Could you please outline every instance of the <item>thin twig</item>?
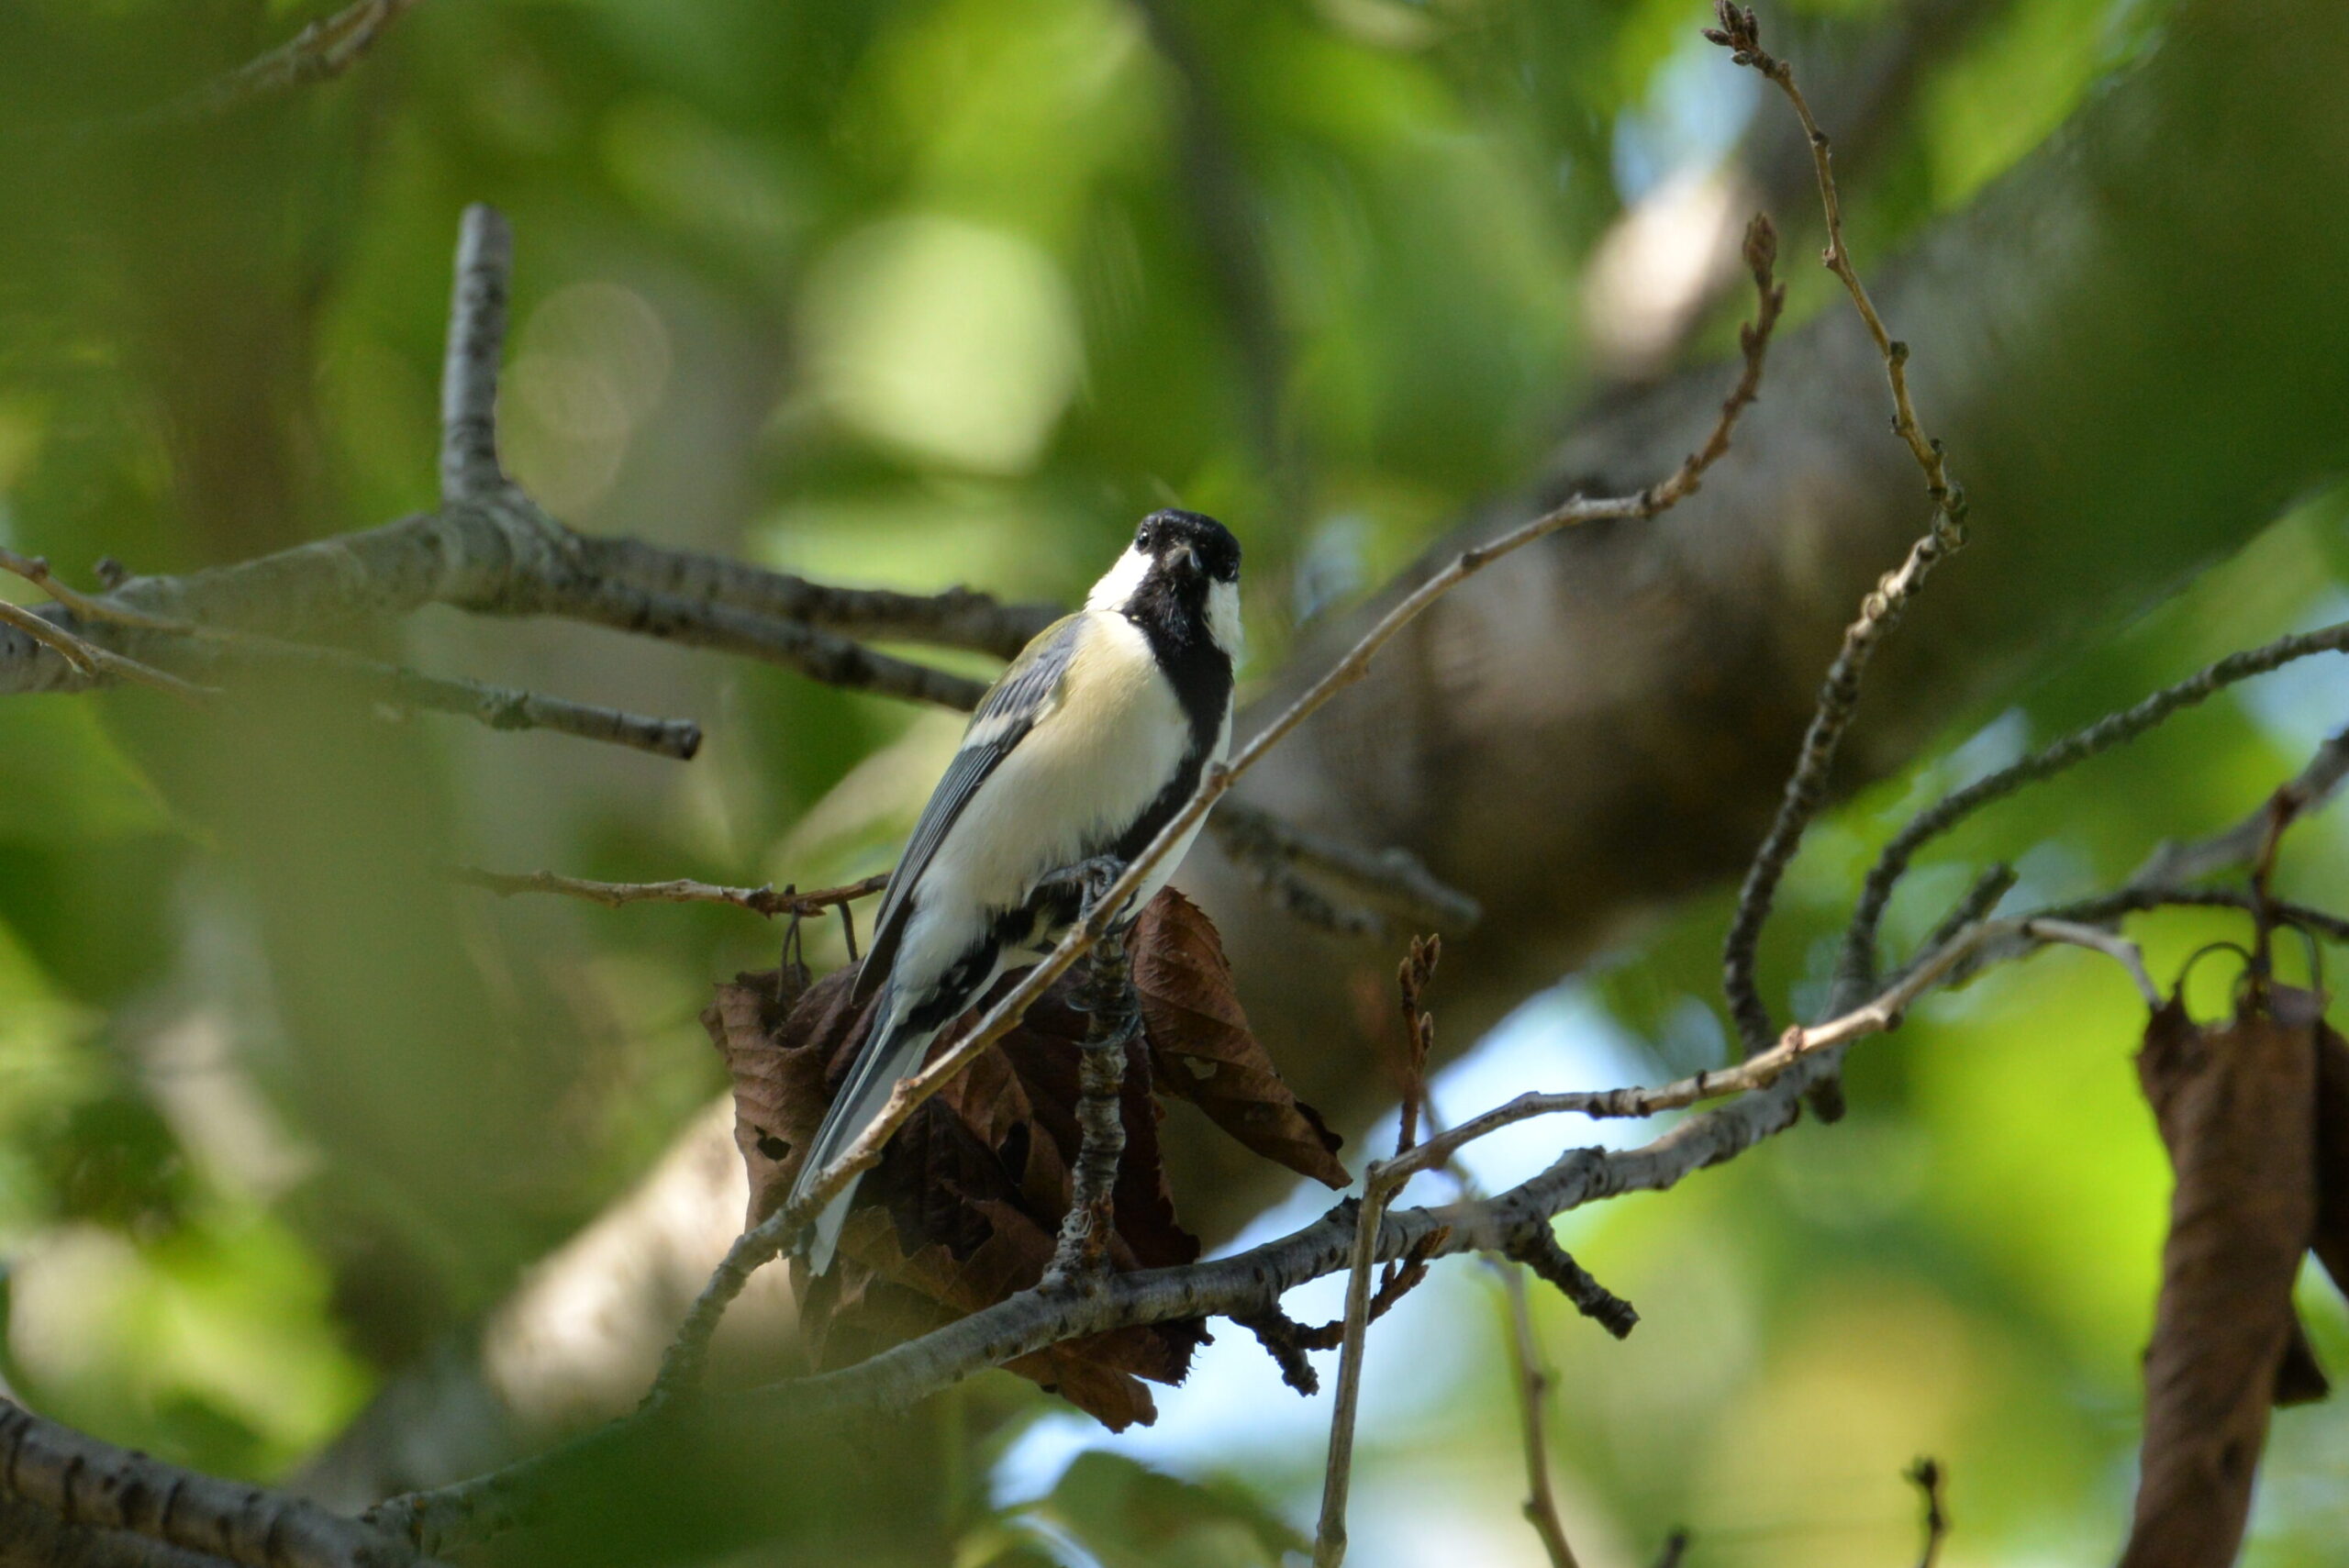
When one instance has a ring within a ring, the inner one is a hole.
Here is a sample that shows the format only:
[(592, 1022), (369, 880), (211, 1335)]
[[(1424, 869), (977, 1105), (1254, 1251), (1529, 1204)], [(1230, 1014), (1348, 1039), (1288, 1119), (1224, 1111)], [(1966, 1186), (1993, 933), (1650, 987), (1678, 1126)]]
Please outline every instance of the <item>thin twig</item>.
[(1905, 442), (1928, 482), (1928, 493), (1938, 511), (1963, 513), (1963, 501), (1948, 473), (1941, 443), (1926, 435), (1915, 413), (1907, 379), (1908, 345), (1891, 336), (1851, 261), (1842, 230), (1839, 191), (1833, 172), (1831, 143), (1795, 80), (1790, 63), (1768, 54), (1759, 44), (1758, 24), (1751, 7), (1742, 10), (1726, 0), (1715, 0), (1720, 28), (1703, 30), (1707, 40), (1731, 50), (1732, 63), (1755, 69), (1781, 90), (1798, 117), (1811, 152), (1817, 191), (1823, 208), (1828, 240), (1820, 261), (1842, 284), (1884, 361), (1895, 408), (1894, 431)]
[[(1999, 862), (1986, 869), (1918, 947), (1920, 953), (1930, 953), (1949, 942), (1967, 927), (1988, 917), (2019, 879), (2012, 865)], [(1848, 1004), (1840, 987), (1831, 996), (1831, 1006)]]
[(1434, 1040), (1434, 1018), (1422, 1007), (1423, 995), (1440, 962), (1442, 943), (1440, 935), (1431, 934), (1425, 938), (1414, 938), (1397, 971), (1398, 1007), (1405, 1033), (1397, 1155), (1407, 1153), (1419, 1139), (1418, 1124), (1425, 1095), (1425, 1070)]
[(1528, 1493), (1521, 1510), (1541, 1539), (1553, 1568), (1579, 1568), (1564, 1532), (1551, 1481), (1546, 1436), (1547, 1399), (1553, 1378), (1543, 1361), (1531, 1317), (1528, 1293), (1520, 1269), (1504, 1264), (1497, 1268), (1511, 1326), (1510, 1342), (1520, 1405), (1521, 1434)]
[(2021, 935), (2029, 939), (2077, 946), (2102, 952), (2119, 962), (2130, 974), (2150, 1011), (2158, 1011), (2164, 1004), (2161, 993), (2149, 975), (2139, 946), (2093, 926), (2041, 917), (2021, 921)]
[(1925, 1537), (1918, 1568), (1935, 1568), (1950, 1527), (1944, 1495), (1945, 1473), (1938, 1462), (1929, 1457), (1921, 1457), (1904, 1473), (1904, 1477), (1918, 1487), (1922, 1496)]
[(1757, 319), (1743, 332), (1744, 367), (1706, 443), (1663, 481), (1634, 495), (1599, 499), (1574, 498), (1489, 542), (1464, 551), (1391, 606), (1343, 657), (1245, 745), (1227, 766), (1208, 768), (1192, 797), (1130, 862), (1108, 892), (1018, 984), (1003, 995), (957, 1043), (912, 1078), (902, 1080), (878, 1117), (805, 1191), (797, 1202), (785, 1206), (738, 1238), (687, 1314), (655, 1380), (654, 1398), (694, 1384), (717, 1322), (756, 1270), (774, 1259), (847, 1184), (878, 1160), (881, 1149), (917, 1107), (1009, 1032), (1041, 994), (1098, 941), (1146, 878), (1245, 773), (1339, 692), (1365, 676), (1375, 655), (1400, 629), (1451, 589), (1505, 556), (1564, 528), (1595, 520), (1652, 518), (1697, 491), (1708, 468), (1728, 450), (1734, 423), (1758, 389), (1771, 332), (1783, 307), (1784, 289), (1771, 276), (1776, 239), (1765, 218), (1756, 217), (1748, 232), (1746, 253), (1757, 292)]
[[(2252, 861), (2268, 828), (2268, 806), (2265, 803), (2227, 830), (2183, 844), (2164, 841), (2131, 878), (2130, 885), (2177, 885), (2242, 866)], [(2282, 787), (2296, 800), (2296, 812), (2304, 815), (2324, 806), (2349, 776), (2349, 728), (2329, 737), (2298, 775)]]
[(1596, 1321), (1617, 1340), (1627, 1339), (1641, 1318), (1631, 1303), (1611, 1292), (1559, 1244), (1551, 1229), (1544, 1226), (1512, 1240), (1503, 1249), (1504, 1256), (1524, 1265), (1559, 1291), (1584, 1316)]
[(468, 206), (462, 215), (453, 270), (440, 393), (440, 478), (444, 506), (491, 495), (505, 484), (499, 456), (495, 403), (508, 308), (514, 244), (510, 226), (495, 208), (478, 203)]
[(291, 40), (204, 84), (165, 103), (94, 129), (131, 134), (180, 128), (218, 116), (262, 98), (276, 95), (343, 74), (354, 66), (395, 20), (419, 2), (416, 0), (358, 0), (332, 16), (308, 24)]
[(886, 873), (876, 874), (852, 884), (802, 893), (788, 885), (779, 892), (769, 884), (753, 888), (726, 886), (685, 879), (642, 883), (618, 883), (575, 878), (546, 871), (503, 873), (471, 867), (454, 867), (447, 873), (451, 879), (506, 897), (522, 894), (550, 894), (578, 897), (613, 909), (634, 902), (723, 903), (771, 918), (785, 916), (807, 916), (878, 893), (886, 886)]
[(1653, 1568), (1679, 1568), (1692, 1542), (1692, 1533), (1684, 1527), (1674, 1530), (1668, 1535)]
[[(1865, 878), (1837, 960), (1837, 973), (1862, 989), (1874, 978), (1877, 932), (1889, 900), (1920, 848), (1948, 832), (1986, 806), (2135, 739), (2226, 687), (2315, 654), (2349, 651), (2349, 622), (2342, 622), (2226, 656), (2181, 680), (1949, 794), (1911, 818), (1882, 849)], [(2257, 849), (2267, 819), (2266, 806), (2236, 828), (2196, 848), (2191, 866), (2183, 862), (2186, 851), (2165, 849), (2143, 873), (2165, 883), (2249, 861)], [(2337, 738), (2321, 749), (2300, 777), (2286, 787), (2314, 804), (2328, 796), (2349, 770), (2349, 749)]]
[(216, 695), (212, 688), (196, 685), (173, 674), (95, 644), (22, 606), (0, 599), (0, 624), (14, 627), (44, 646), (50, 648), (93, 681), (121, 679), (146, 685), (194, 702)]
[(1387, 1181), (1384, 1167), (1375, 1164), (1365, 1173), (1350, 1264), (1337, 1384), (1325, 1462), (1324, 1485), (1313, 1555), (1314, 1568), (1339, 1568), (1347, 1549), (1346, 1510), (1350, 1492), (1361, 1384), (1381, 1221), (1389, 1197), (1401, 1187), (1401, 1180)]
[(1754, 15), (1724, 0), (1716, 0), (1718, 28), (1705, 30), (1706, 39), (1732, 50), (1732, 63), (1753, 67), (1779, 88), (1793, 107), (1809, 139), (1829, 239), (1821, 261), (1842, 283), (1885, 363), (1894, 405), (1894, 431), (1908, 446), (1922, 473), (1933, 513), (1926, 532), (1911, 547), (1901, 566), (1881, 579), (1847, 630), (1821, 687), (1797, 762), (1771, 826), (1749, 867), (1724, 943), (1724, 987), (1747, 1055), (1768, 1049), (1775, 1025), (1756, 982), (1756, 951), (1781, 879), (1823, 802), (1836, 755), (1856, 709), (1864, 673), (1883, 637), (1893, 628), (1940, 562), (1965, 544), (1966, 505), (1963, 491), (1949, 477), (1941, 444), (1926, 435), (1917, 419), (1907, 380), (1908, 345), (1891, 337), (1852, 262), (1844, 239), (1829, 142), (1785, 62), (1761, 50)]
[[(829, 684), (861, 687), (967, 710), (984, 695), (985, 684), (871, 651), (832, 632), (739, 606), (749, 573), (706, 570), (692, 575), (707, 592), (699, 599), (640, 585), (661, 559), (651, 548), (629, 542), (590, 545), (547, 515), (503, 473), (495, 410), (513, 266), (511, 228), (495, 209), (476, 203), (463, 213), (456, 258), (442, 384), (440, 469), (444, 511), (481, 511), (529, 550), (534, 591), (519, 607), (561, 614), (628, 631), (751, 656), (791, 666)], [(683, 562), (671, 558), (671, 578), (685, 575)]]

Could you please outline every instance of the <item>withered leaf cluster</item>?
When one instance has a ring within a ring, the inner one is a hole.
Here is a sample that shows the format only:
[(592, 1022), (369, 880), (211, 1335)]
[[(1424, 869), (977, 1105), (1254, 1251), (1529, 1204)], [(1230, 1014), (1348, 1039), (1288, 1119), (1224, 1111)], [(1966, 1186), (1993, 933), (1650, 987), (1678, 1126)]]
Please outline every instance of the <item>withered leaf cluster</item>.
[(2197, 1025), (2176, 998), (2151, 1018), (2138, 1061), (2141, 1081), (2176, 1173), (2154, 1329), (2145, 1362), (2147, 1405), (2136, 1516), (2121, 1568), (2221, 1568), (2235, 1560), (2272, 1406), (2324, 1397), (2328, 1385), (2296, 1318), (2290, 1292), (2302, 1258), (2313, 1249), (2337, 1285), (2349, 1289), (2349, 1044), (2324, 1022), (2321, 996), (2270, 983), (2255, 987), (2235, 1017)]
[[(1076, 1161), (1079, 1055), (1089, 1020), (1071, 1004), (1085, 977), (1082, 965), (1049, 990), (1012, 1034), (917, 1111), (860, 1186), (835, 1268), (818, 1279), (794, 1265), (804, 1339), (818, 1365), (843, 1365), (1033, 1286), (1050, 1261)], [(1110, 1265), (1120, 1270), (1191, 1262), (1201, 1245), (1179, 1222), (1163, 1163), (1156, 1127), (1166, 1099), (1187, 1100), (1251, 1151), (1337, 1188), (1348, 1184), (1336, 1135), (1289, 1090), (1248, 1027), (1218, 934), (1203, 912), (1170, 888), (1144, 909), (1127, 942), (1143, 1032), (1129, 1048), (1122, 1112), (1127, 1142), (1115, 1190)], [(733, 1075), (737, 1140), (750, 1173), (750, 1224), (784, 1202), (823, 1113), (873, 1023), (871, 1005), (852, 1005), (853, 966), (813, 983), (796, 965), (722, 984), (703, 1019)], [(1124, 1329), (1060, 1345), (1009, 1365), (1116, 1429), (1154, 1418), (1154, 1405), (1140, 1379), (1179, 1382), (1207, 1329), (1194, 1320)]]

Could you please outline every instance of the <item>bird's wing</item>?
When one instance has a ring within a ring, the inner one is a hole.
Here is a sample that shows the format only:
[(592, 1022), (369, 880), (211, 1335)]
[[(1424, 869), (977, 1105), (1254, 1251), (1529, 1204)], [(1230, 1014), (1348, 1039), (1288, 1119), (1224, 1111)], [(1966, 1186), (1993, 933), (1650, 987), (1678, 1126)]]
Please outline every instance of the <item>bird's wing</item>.
[(1056, 706), (1059, 687), (1082, 637), (1085, 617), (1079, 613), (1056, 621), (1033, 639), (981, 700), (960, 744), (918, 822), (888, 884), (852, 995), (859, 1002), (874, 994), (888, 973), (916, 901), (914, 895), (924, 871), (976, 791), (1035, 724)]

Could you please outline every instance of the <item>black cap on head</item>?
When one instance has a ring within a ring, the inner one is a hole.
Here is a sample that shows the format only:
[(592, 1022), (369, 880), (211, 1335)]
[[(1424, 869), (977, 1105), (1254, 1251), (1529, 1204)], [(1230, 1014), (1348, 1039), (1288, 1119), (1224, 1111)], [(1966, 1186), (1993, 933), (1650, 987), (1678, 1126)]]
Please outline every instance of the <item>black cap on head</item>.
[(1222, 524), (1205, 515), (1169, 507), (1152, 513), (1138, 526), (1133, 542), (1136, 550), (1154, 557), (1163, 557), (1170, 550), (1188, 546), (1204, 571), (1216, 581), (1236, 583), (1241, 556), (1239, 542)]

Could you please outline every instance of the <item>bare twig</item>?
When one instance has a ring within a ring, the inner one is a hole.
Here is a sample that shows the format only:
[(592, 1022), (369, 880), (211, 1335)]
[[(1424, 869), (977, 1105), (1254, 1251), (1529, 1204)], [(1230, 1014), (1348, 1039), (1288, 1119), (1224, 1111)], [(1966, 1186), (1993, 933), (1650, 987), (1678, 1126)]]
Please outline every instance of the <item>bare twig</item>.
[(1907, 382), (1907, 344), (1892, 338), (1851, 261), (1842, 230), (1839, 192), (1833, 172), (1831, 142), (1794, 79), (1791, 65), (1760, 48), (1756, 17), (1750, 7), (1742, 10), (1726, 0), (1715, 0), (1719, 28), (1703, 30), (1707, 40), (1731, 50), (1732, 63), (1755, 69), (1782, 91), (1798, 118), (1811, 151), (1815, 180), (1824, 214), (1828, 241), (1820, 261), (1843, 284), (1884, 361), (1895, 407), (1894, 431), (1906, 444), (1928, 481), (1928, 492), (1938, 512), (1963, 512), (1963, 503), (1947, 471), (1941, 444), (1925, 434), (1916, 416)]
[(1504, 1255), (1524, 1265), (1558, 1290), (1584, 1316), (1592, 1319), (1618, 1340), (1627, 1339), (1639, 1321), (1639, 1314), (1631, 1303), (1610, 1291), (1558, 1243), (1553, 1231), (1545, 1227), (1521, 1234), (1504, 1247)]
[(1401, 1186), (1401, 1179), (1386, 1180), (1385, 1167), (1375, 1165), (1364, 1175), (1364, 1193), (1357, 1215), (1350, 1267), (1338, 1376), (1325, 1462), (1323, 1493), (1314, 1546), (1313, 1568), (1339, 1568), (1347, 1549), (1346, 1519), (1366, 1337), (1381, 1223), (1388, 1199)]
[(622, 583), (666, 600), (720, 604), (755, 617), (803, 624), (823, 630), (979, 651), (1008, 660), (1063, 613), (1058, 606), (1043, 604), (1006, 604), (968, 587), (952, 587), (930, 595), (818, 584), (793, 574), (756, 567), (728, 558), (670, 549), (627, 538), (576, 536), (573, 550), (579, 571)]
[(506, 484), (496, 441), (495, 402), (508, 311), (513, 253), (512, 229), (501, 214), (484, 204), (473, 204), (462, 213), (453, 271), (440, 393), (440, 477), (444, 506), (489, 495)]
[(1265, 1311), (1234, 1316), (1233, 1321), (1249, 1329), (1274, 1361), (1285, 1384), (1307, 1398), (1319, 1392), (1319, 1377), (1304, 1352), (1315, 1347), (1304, 1342), (1302, 1327), (1287, 1317), (1276, 1303)]
[(1037, 998), (1105, 934), (1114, 915), (1131, 900), (1142, 882), (1246, 772), (1340, 691), (1364, 677), (1379, 650), (1405, 626), (1452, 588), (1508, 554), (1568, 527), (1601, 519), (1652, 518), (1697, 491), (1709, 465), (1727, 451), (1736, 418), (1756, 394), (1772, 329), (1783, 306), (1784, 290), (1772, 277), (1776, 241), (1766, 219), (1757, 217), (1748, 232), (1747, 253), (1758, 296), (1756, 319), (1743, 332), (1744, 367), (1706, 443), (1664, 480), (1633, 495), (1599, 499), (1574, 498), (1487, 543), (1465, 550), (1392, 605), (1343, 657), (1244, 746), (1227, 766), (1208, 769), (1193, 796), (1131, 862), (1107, 895), (955, 1044), (916, 1075), (901, 1081), (878, 1118), (793, 1202), (739, 1237), (686, 1317), (655, 1385), (660, 1396), (693, 1384), (718, 1321), (755, 1270), (773, 1259), (852, 1180), (877, 1161), (882, 1148), (917, 1107), (1011, 1030)]
[(1692, 1542), (1691, 1533), (1684, 1528), (1674, 1529), (1666, 1539), (1653, 1568), (1679, 1568)]
[[(0, 548), (0, 568), (36, 583), (82, 623), (114, 625), (199, 645), (203, 661), (214, 664), (226, 661), (322, 673), (364, 691), (390, 706), (456, 714), (501, 730), (543, 729), (685, 761), (697, 754), (703, 733), (694, 722), (647, 717), (463, 679), (436, 677), (331, 647), (290, 642), (255, 632), (210, 628), (154, 615), (99, 596), (82, 594), (63, 582), (44, 560)], [(217, 695), (217, 688), (197, 686), (86, 641), (26, 611), (19, 615), (72, 640), (97, 660), (94, 675), (136, 679), (185, 695)], [(0, 619), (21, 625), (1, 608)]]
[(398, 17), (415, 6), (419, 0), (358, 0), (332, 16), (308, 24), (293, 39), (178, 97), (99, 129), (133, 133), (174, 128), (219, 116), (255, 101), (336, 77), (351, 69)]
[[(2131, 879), (2130, 885), (2178, 885), (2247, 864), (2257, 851), (2269, 826), (2269, 806), (2265, 803), (2226, 831), (2183, 844), (2164, 842)], [(2295, 800), (2298, 814), (2307, 814), (2325, 806), (2349, 775), (2349, 728), (2328, 738), (2299, 773), (2281, 788)]]
[(143, 684), (193, 702), (216, 694), (210, 688), (195, 685), (177, 676), (92, 642), (28, 609), (6, 601), (0, 601), (0, 624), (13, 627), (44, 646), (51, 649), (95, 683), (118, 679)]
[(1924, 1541), (1918, 1568), (1935, 1568), (1950, 1527), (1944, 1496), (1945, 1473), (1938, 1462), (1929, 1457), (1920, 1457), (1903, 1475), (1920, 1491), (1924, 1508)]
[(1140, 1027), (1140, 1013), (1122, 937), (1114, 933), (1105, 937), (1091, 951), (1091, 971), (1078, 1002), (1089, 1012), (1086, 1038), (1080, 1049), (1079, 1097), (1075, 1114), (1080, 1132), (1078, 1154), (1072, 1172), (1071, 1202), (1040, 1287), (1050, 1292), (1085, 1288), (1102, 1275), (1114, 1227), (1115, 1186), (1126, 1140), (1122, 1105), (1129, 1046)]
[(2150, 1010), (2158, 1010), (2164, 1003), (2161, 993), (2149, 975), (2139, 947), (2093, 926), (2041, 917), (2021, 921), (2021, 934), (2028, 939), (2078, 946), (2108, 954), (2127, 970)]
[(1577, 1562), (1565, 1536), (1551, 1481), (1546, 1436), (1546, 1407), (1553, 1377), (1543, 1360), (1531, 1318), (1528, 1294), (1520, 1270), (1504, 1265), (1497, 1270), (1511, 1324), (1510, 1342), (1519, 1396), (1521, 1438), (1529, 1492), (1521, 1509), (1542, 1542), (1553, 1568), (1577, 1568)]
[(887, 874), (876, 874), (849, 884), (801, 893), (790, 885), (778, 892), (770, 884), (752, 888), (725, 886), (684, 879), (646, 883), (623, 883), (586, 880), (547, 872), (505, 873), (457, 866), (447, 873), (454, 880), (506, 897), (522, 894), (552, 894), (577, 897), (612, 908), (638, 902), (716, 903), (729, 905), (771, 918), (783, 916), (807, 916), (875, 894), (886, 886)]
[[(1460, 932), (1472, 928), (1483, 914), (1477, 901), (1437, 880), (1416, 856), (1397, 846), (1375, 852), (1357, 844), (1294, 826), (1271, 813), (1236, 800), (1227, 800), (1208, 822), (1228, 857), (1250, 868), (1288, 911), (1309, 923), (1346, 934), (1385, 936), (1387, 931), (1386, 909), (1419, 924)], [(1303, 879), (1301, 872), (1328, 879), (1360, 898), (1368, 908), (1340, 906)]]
[[(1917, 950), (1921, 953), (1931, 953), (1947, 943), (1970, 925), (1987, 918), (2019, 879), (2012, 865), (1998, 862), (1981, 873), (1966, 892), (1933, 929)], [(1842, 998), (1840, 992), (1831, 1001), (1831, 1006)]]
[(39, 1417), (11, 1402), (0, 1401), (0, 1495), (18, 1498), (69, 1524), (123, 1531), (250, 1568), (420, 1568), (419, 1554), (403, 1540), (293, 1496), (186, 1471), (132, 1451), (118, 1449)]
[[(2283, 638), (2217, 661), (2184, 679), (1955, 791), (1911, 818), (1882, 850), (1865, 879), (1837, 961), (1837, 973), (1857, 989), (1870, 984), (1875, 971), (1876, 934), (1890, 898), (1920, 849), (1996, 801), (2138, 738), (2171, 717), (2235, 684), (2315, 654), (2349, 651), (2349, 621)], [(2235, 828), (2188, 851), (2165, 849), (2139, 875), (2165, 884), (2248, 862), (2257, 851), (2269, 816), (2265, 806)], [(2327, 744), (2287, 790), (2313, 806), (2328, 796), (2349, 770), (2349, 748), (2338, 738)]]
[(1719, 28), (1706, 30), (1705, 38), (1732, 50), (1732, 62), (1758, 70), (1786, 95), (1809, 138), (1829, 237), (1821, 261), (1842, 281), (1884, 361), (1894, 404), (1894, 431), (1907, 445), (1923, 473), (1933, 517), (1899, 567), (1881, 579), (1849, 628), (1823, 684), (1796, 764), (1773, 822), (1749, 868), (1724, 944), (1724, 987), (1747, 1054), (1768, 1049), (1773, 1032), (1772, 1012), (1759, 993), (1755, 973), (1756, 950), (1780, 881), (1823, 801), (1836, 755), (1857, 706), (1863, 675), (1876, 649), (1941, 562), (1965, 543), (1966, 502), (1948, 473), (1941, 445), (1924, 433), (1917, 418), (1907, 382), (1908, 345), (1890, 336), (1848, 256), (1828, 139), (1817, 123), (1787, 63), (1761, 50), (1754, 15), (1724, 0), (1716, 0)]
[(1432, 934), (1425, 938), (1414, 938), (1397, 971), (1399, 1010), (1405, 1032), (1397, 1156), (1408, 1152), (1419, 1138), (1418, 1123), (1425, 1094), (1425, 1068), (1434, 1041), (1434, 1018), (1422, 1006), (1423, 995), (1442, 957), (1442, 937)]
[(1420, 1165), (1412, 1163), (1419, 1082), (1433, 1022), (1419, 1010), (1419, 994), (1433, 968), (1440, 949), (1416, 940), (1398, 973), (1404, 1018), (1408, 1031), (1405, 1119), (1398, 1129), (1397, 1155), (1391, 1161), (1371, 1165), (1364, 1174), (1364, 1193), (1357, 1214), (1345, 1309), (1341, 1319), (1340, 1362), (1325, 1467), (1323, 1495), (1314, 1549), (1314, 1568), (1337, 1568), (1346, 1553), (1346, 1514), (1368, 1327), (1425, 1274), (1428, 1259), (1440, 1237), (1414, 1246), (1373, 1291), (1370, 1280), (1375, 1264), (1377, 1232), (1387, 1206)]

